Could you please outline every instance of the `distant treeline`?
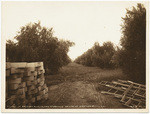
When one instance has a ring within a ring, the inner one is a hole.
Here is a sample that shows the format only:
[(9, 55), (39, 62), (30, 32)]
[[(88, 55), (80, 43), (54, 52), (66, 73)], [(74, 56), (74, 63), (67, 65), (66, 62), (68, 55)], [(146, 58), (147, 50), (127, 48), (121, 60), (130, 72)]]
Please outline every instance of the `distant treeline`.
[(112, 60), (112, 58), (115, 53), (115, 49), (113, 43), (109, 42), (102, 43), (104, 44), (101, 47), (98, 42), (96, 42), (93, 47), (86, 52), (82, 55), (78, 57), (75, 61), (77, 63), (82, 64), (88, 66), (94, 66), (102, 68), (114, 68), (115, 66), (115, 65)]
[(136, 81), (141, 83), (145, 83), (146, 75), (146, 11), (145, 7), (141, 4), (137, 4), (137, 8), (133, 7), (132, 10), (127, 10), (126, 16), (123, 18), (123, 24), (121, 25), (122, 29), (122, 36), (120, 41), (121, 47), (121, 48), (115, 47), (117, 48), (114, 48), (113, 43), (109, 42), (104, 43), (101, 47), (99, 44), (100, 43), (95, 43), (94, 46), (82, 55), (78, 57), (75, 61), (77, 63), (89, 66), (96, 66), (102, 68), (113, 68), (118, 67), (122, 68), (124, 73), (132, 79)]
[(43, 61), (45, 69), (48, 69), (47, 74), (48, 72), (52, 73), (56, 73), (63, 65), (65, 65), (72, 61), (71, 60), (68, 56), (67, 54), (69, 50), (69, 46), (70, 47), (74, 45), (74, 43), (69, 41), (60, 40), (56, 37), (54, 37), (52, 28), (49, 29), (45, 27), (41, 27), (40, 22), (38, 23), (33, 23), (35, 24), (30, 23), (25, 26), (21, 27), (21, 29), (18, 33), (16, 37), (12, 40), (8, 40), (6, 44), (6, 60), (10, 62), (30, 62)]

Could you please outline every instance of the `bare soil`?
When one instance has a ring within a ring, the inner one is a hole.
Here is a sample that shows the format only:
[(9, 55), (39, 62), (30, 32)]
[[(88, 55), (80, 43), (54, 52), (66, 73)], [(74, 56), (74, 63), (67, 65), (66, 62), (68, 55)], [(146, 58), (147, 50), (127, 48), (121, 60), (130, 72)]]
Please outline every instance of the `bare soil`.
[(48, 109), (55, 108), (66, 108), (64, 109), (70, 108), (68, 109), (75, 108), (79, 109), (88, 108), (95, 108), (100, 109), (104, 108), (115, 109), (119, 109), (126, 108), (119, 100), (110, 95), (105, 95), (100, 93), (103, 89), (103, 87), (99, 85), (99, 82), (104, 81), (110, 81), (120, 79), (127, 79), (127, 77), (125, 77), (120, 69), (109, 70), (97, 68), (98, 67), (88, 67), (74, 63), (70, 63), (70, 64), (66, 66), (61, 69), (59, 74), (55, 75), (50, 75), (46, 76), (46, 83), (49, 89), (49, 96), (48, 100), (38, 104), (38, 103), (35, 105), (42, 106), (44, 107), (42, 108), (50, 108)]

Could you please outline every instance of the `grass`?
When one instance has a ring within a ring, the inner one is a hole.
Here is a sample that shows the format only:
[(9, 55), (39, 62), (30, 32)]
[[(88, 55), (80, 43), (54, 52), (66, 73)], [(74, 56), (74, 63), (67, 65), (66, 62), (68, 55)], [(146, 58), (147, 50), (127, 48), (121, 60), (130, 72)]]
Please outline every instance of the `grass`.
[(64, 67), (63, 67), (57, 75), (47, 75), (45, 76), (46, 80), (45, 80), (47, 85), (49, 88), (49, 99), (46, 101), (42, 103), (36, 104), (39, 106), (47, 106), (50, 108), (70, 108), (99, 108), (97, 109), (106, 108), (111, 108), (116, 109), (127, 108), (121, 104), (119, 100), (114, 98), (113, 96), (101, 94), (101, 92), (100, 91), (106, 89), (98, 84), (98, 83), (102, 81), (110, 81), (119, 79), (123, 79), (125, 80), (128, 78), (122, 73), (121, 69), (108, 70), (106, 69), (101, 69), (97, 67), (88, 67), (74, 63), (71, 63)]
[(101, 81), (110, 81), (114, 80), (121, 79), (127, 80), (128, 78), (124, 75), (123, 74), (121, 70), (121, 69), (108, 70), (106, 69), (101, 69), (97, 67), (88, 67), (74, 63), (72, 63), (66, 66), (61, 69), (60, 70), (59, 74), (55, 75), (47, 75), (46, 78), (46, 82), (48, 86), (55, 85), (68, 81), (71, 82), (80, 81), (84, 81), (88, 82), (97, 83)]

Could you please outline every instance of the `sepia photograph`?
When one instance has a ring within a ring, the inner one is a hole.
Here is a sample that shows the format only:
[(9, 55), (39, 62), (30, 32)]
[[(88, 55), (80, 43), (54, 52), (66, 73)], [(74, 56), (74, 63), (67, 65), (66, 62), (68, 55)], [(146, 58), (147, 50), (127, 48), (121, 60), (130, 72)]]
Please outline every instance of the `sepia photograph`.
[(85, 112), (148, 112), (149, 106), (149, 93), (148, 62), (149, 58), (148, 54), (149, 36), (149, 18), (148, 20), (149, 12), (149, 1), (1, 1), (1, 8), (2, 12), (1, 19), (1, 32), (2, 64), (3, 62), (2, 69), (2, 100), (1, 107), (3, 112)]

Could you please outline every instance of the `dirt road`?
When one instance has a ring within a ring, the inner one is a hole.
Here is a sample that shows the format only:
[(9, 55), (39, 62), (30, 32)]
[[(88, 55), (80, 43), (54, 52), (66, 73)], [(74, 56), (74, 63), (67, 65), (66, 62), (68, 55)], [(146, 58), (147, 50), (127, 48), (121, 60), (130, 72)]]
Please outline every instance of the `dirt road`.
[(63, 67), (58, 75), (54, 75), (46, 76), (46, 82), (49, 88), (49, 99), (43, 103), (38, 104), (41, 106), (44, 106), (44, 108), (101, 108), (125, 108), (119, 101), (118, 99), (111, 97), (113, 96), (101, 94), (100, 92), (102, 88), (100, 87), (98, 83), (101, 81), (108, 80), (108, 81), (120, 79), (125, 79), (126, 77), (122, 75), (122, 74), (121, 70), (103, 70), (98, 68), (92, 67), (87, 67), (73, 63), (72, 63), (67, 66)]

